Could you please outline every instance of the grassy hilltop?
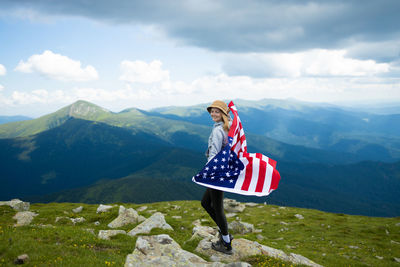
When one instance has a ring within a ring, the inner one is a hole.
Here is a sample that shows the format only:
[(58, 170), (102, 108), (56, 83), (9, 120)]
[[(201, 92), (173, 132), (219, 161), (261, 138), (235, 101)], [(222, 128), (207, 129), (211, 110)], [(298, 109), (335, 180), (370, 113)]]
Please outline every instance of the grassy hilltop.
[[(252, 233), (244, 235), (233, 233), (236, 239), (242, 237), (290, 253), (300, 254), (324, 266), (400, 266), (395, 258), (400, 258), (400, 218), (384, 218), (357, 216), (322, 212), (314, 210), (259, 204), (248, 208), (234, 217), (228, 218), (228, 222), (238, 219), (253, 224), (256, 229), (262, 229), (262, 233)], [(118, 204), (108, 213), (96, 213), (97, 205), (70, 203), (50, 203), (48, 204), (32, 204), (29, 210), (39, 214), (29, 226), (13, 227), (15, 222), (12, 218), (16, 212), (8, 206), (0, 206), (0, 266), (13, 266), (17, 256), (25, 253), (29, 255), (28, 266), (123, 266), (127, 255), (135, 249), (136, 236), (118, 235), (108, 240), (102, 240), (97, 237), (98, 231), (109, 229), (106, 225), (118, 216)], [(150, 235), (167, 233), (186, 250), (193, 252), (200, 240), (188, 241), (192, 235), (192, 222), (198, 219), (207, 219), (201, 224), (209, 226), (215, 226), (201, 206), (199, 201), (173, 201), (145, 204), (121, 204), (126, 207), (136, 209), (147, 205), (147, 209), (138, 213), (147, 218), (156, 210), (165, 214), (166, 221), (173, 227), (175, 231), (153, 229)], [(255, 266), (289, 266), (292, 264), (261, 256), (246, 259)], [(87, 221), (74, 225), (68, 219), (55, 222), (56, 217), (84, 217)], [(83, 206), (83, 212), (75, 214), (71, 210), (79, 206)], [(128, 232), (137, 225), (134, 224), (119, 228)], [(305, 219), (298, 219), (295, 214), (301, 214)], [(178, 215), (183, 219), (172, 218)], [(91, 233), (89, 229), (93, 229), (95, 234)], [(98, 221), (100, 225), (94, 225)]]

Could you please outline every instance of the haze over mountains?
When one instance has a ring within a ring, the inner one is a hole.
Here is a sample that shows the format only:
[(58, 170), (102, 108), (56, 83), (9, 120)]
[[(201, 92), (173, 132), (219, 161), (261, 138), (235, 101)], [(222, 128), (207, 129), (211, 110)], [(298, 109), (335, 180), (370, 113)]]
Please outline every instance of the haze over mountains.
[[(13, 122), (0, 125), (0, 180), (3, 185), (0, 190), (0, 199), (8, 199), (17, 197), (33, 201), (65, 201), (95, 203), (104, 202), (151, 202), (165, 200), (200, 199), (204, 188), (191, 182), (191, 177), (199, 171), (205, 162), (204, 152), (212, 123), (205, 109), (206, 104), (188, 107), (170, 107), (144, 111), (133, 108), (114, 113), (86, 101), (78, 101), (51, 114), (32, 120)], [(350, 111), (331, 106), (313, 105), (296, 101), (278, 101), (274, 100), (250, 101), (236, 100), (236, 104), (246, 133), (249, 152), (261, 152), (278, 161), (277, 167), (282, 177), (278, 190), (266, 198), (253, 198), (230, 195), (239, 199), (244, 198), (248, 201), (268, 202), (283, 205), (305, 207), (337, 212), (378, 216), (399, 216), (400, 212), (400, 135), (400, 114), (378, 114)]]

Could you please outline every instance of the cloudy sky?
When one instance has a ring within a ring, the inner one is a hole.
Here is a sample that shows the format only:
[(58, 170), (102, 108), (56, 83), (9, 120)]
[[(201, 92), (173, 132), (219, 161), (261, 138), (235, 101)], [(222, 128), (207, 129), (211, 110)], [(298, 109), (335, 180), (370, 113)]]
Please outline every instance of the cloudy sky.
[(305, 101), (344, 104), (400, 101), (400, 0), (352, 1), (346, 0), (306, 1), (251, 0), (245, 1), (187, 0), (183, 1), (85, 0), (54, 1), (50, 0), (0, 0), (0, 115), (26, 115), (35, 117), (46, 114), (80, 99), (87, 100), (116, 112), (132, 107), (147, 109), (160, 106), (187, 105), (210, 102), (216, 99), (233, 99), (294, 98)]

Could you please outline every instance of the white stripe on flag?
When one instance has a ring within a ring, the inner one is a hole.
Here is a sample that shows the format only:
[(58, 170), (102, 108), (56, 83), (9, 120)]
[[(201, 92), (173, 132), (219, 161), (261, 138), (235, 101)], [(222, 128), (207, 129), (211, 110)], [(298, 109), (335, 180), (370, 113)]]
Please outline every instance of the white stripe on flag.
[(273, 168), (269, 163), (268, 165), (268, 161), (265, 162), (267, 162), (266, 175), (262, 192), (269, 192), (271, 184), (272, 178)]
[(241, 143), (239, 141), (236, 145), (235, 149), (234, 147), (234, 151), (237, 155), (241, 147)]
[(237, 143), (238, 137), (239, 136), (235, 135), (233, 136), (232, 145), (235, 145)]
[(235, 185), (235, 189), (237, 190), (241, 190), (241, 188), (244, 182), (246, 170), (246, 167), (248, 163), (248, 160), (245, 158), (239, 158), (243, 164), (244, 165), (244, 169), (240, 172), (239, 176)]
[(250, 192), (255, 192), (255, 191), (259, 176), (260, 160), (254, 156), (252, 158), (252, 175), (250, 183), (248, 190)]
[(242, 145), (242, 147), (247, 147), (247, 141), (245, 139)]
[(244, 135), (244, 131), (242, 127), (240, 130), (240, 132), (239, 136), (242, 137)]

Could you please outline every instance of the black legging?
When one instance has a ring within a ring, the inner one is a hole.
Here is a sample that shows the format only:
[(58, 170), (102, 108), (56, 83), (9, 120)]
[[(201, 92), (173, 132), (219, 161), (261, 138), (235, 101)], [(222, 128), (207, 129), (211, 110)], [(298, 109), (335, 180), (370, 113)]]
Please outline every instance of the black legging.
[(223, 206), (223, 191), (218, 190), (210, 188), (207, 188), (203, 196), (201, 203), (202, 206), (212, 218), (219, 228), (223, 236), (224, 235), (228, 235), (228, 228)]

